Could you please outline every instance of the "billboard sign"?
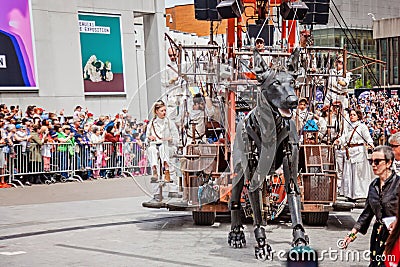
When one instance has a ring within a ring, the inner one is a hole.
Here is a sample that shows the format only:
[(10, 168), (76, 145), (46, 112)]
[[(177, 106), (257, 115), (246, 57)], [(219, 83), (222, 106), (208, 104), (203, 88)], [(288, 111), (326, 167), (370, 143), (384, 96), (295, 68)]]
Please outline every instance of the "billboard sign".
[(82, 72), (84, 83), (84, 91), (86, 95), (97, 95), (120, 94), (125, 94), (124, 72), (122, 42), (122, 33), (121, 29), (120, 16), (90, 14), (78, 13), (81, 50), (82, 62)]
[(34, 49), (34, 40), (32, 27), (31, 4), (29, 0), (0, 0), (0, 86), (0, 90), (5, 89), (37, 89), (37, 84), (36, 65)]

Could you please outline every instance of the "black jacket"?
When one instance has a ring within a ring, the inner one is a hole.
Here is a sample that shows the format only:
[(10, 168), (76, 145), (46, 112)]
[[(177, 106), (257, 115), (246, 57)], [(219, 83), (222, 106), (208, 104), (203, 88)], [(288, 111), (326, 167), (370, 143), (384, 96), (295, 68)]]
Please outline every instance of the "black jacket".
[(393, 172), (391, 176), (387, 179), (383, 187), (381, 193), (380, 186), (380, 180), (381, 179), (377, 178), (370, 184), (367, 198), (365, 207), (357, 222), (354, 227), (358, 231), (365, 235), (374, 216), (379, 221), (386, 217), (396, 216), (397, 211), (398, 199), (398, 189), (400, 181), (400, 176), (398, 176)]

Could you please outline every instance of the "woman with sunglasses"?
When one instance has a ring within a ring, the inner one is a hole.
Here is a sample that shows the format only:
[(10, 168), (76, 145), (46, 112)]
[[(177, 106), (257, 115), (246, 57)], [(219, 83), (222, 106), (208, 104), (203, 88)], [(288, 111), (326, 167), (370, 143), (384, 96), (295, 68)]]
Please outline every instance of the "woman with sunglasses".
[(378, 177), (369, 185), (368, 194), (366, 205), (364, 209), (350, 233), (345, 238), (344, 248), (346, 248), (348, 244), (356, 239), (357, 233), (366, 234), (374, 215), (376, 218), (371, 235), (370, 248), (370, 266), (384, 266), (384, 257), (382, 257), (383, 253), (385, 250), (385, 244), (390, 232), (385, 224), (384, 225), (383, 218), (396, 216), (398, 201), (398, 194), (400, 179), (392, 169), (392, 165), (394, 157), (391, 147), (387, 146), (379, 146), (374, 149), (370, 160), (374, 174)]
[(343, 176), (341, 184), (340, 193), (352, 201), (358, 201), (362, 207), (368, 192), (368, 185), (372, 179), (372, 170), (368, 163), (366, 145), (373, 147), (373, 140), (370, 135), (368, 127), (362, 122), (362, 112), (359, 110), (349, 110), (349, 117), (350, 123), (346, 123), (342, 136), (334, 142), (337, 145), (344, 147), (345, 156), (343, 168)]

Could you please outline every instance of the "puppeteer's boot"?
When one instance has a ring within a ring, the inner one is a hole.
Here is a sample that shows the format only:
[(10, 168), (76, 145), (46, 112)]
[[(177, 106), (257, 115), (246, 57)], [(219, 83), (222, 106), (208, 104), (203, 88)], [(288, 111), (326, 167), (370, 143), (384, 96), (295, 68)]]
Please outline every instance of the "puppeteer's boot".
[(142, 205), (143, 207), (150, 208), (154, 208), (159, 209), (165, 207), (165, 203), (163, 203), (161, 198), (160, 194), (154, 194), (154, 197), (149, 201), (143, 202)]
[(156, 183), (158, 180), (158, 176), (157, 169), (155, 168), (152, 169), (152, 174), (151, 181), (152, 183)]
[(165, 182), (169, 183), (171, 181), (170, 172), (169, 170), (165, 170), (164, 172), (165, 178), (164, 177)]

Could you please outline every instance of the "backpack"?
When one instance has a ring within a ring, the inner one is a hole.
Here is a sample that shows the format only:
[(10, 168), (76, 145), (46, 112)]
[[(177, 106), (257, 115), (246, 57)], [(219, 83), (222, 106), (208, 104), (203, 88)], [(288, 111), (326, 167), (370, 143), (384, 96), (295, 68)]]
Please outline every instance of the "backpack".
[(303, 131), (308, 132), (315, 132), (319, 130), (317, 123), (316, 124), (315, 120), (311, 119), (312, 120), (308, 120), (305, 124), (303, 128)]

